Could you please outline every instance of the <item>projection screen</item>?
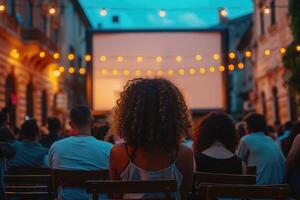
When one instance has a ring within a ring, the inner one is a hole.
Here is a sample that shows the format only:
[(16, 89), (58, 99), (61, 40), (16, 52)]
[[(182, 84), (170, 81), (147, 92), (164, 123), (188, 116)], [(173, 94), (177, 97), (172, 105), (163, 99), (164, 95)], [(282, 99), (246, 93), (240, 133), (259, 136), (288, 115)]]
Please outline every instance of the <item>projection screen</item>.
[[(225, 109), (225, 96), (223, 76), (218, 68), (222, 63), (222, 37), (220, 32), (203, 32), (199, 31), (191, 32), (160, 32), (97, 32), (93, 34), (92, 43), (93, 52), (92, 99), (93, 110), (97, 112), (109, 112), (115, 105), (121, 91), (128, 80), (138, 77), (156, 77), (161, 76), (172, 81), (180, 88), (184, 95), (189, 108), (193, 110), (206, 110)], [(213, 66), (215, 71), (211, 73), (212, 69)], [(219, 55), (219, 57), (212, 55)]]

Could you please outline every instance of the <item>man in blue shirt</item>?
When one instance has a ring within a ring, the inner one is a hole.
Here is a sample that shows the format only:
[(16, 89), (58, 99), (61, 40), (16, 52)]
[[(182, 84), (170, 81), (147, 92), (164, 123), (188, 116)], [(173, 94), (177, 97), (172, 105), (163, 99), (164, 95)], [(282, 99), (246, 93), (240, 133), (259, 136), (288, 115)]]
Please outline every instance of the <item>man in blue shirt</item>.
[(16, 141), (13, 145), (14, 150), (15, 148), (16, 153), (14, 157), (7, 162), (8, 166), (20, 166), (29, 167), (33, 166), (37, 167), (46, 166), (48, 149), (43, 147), (42, 145), (38, 143), (39, 128), (37, 124), (36, 120), (32, 119), (28, 120), (27, 120), (22, 124), (21, 129), (21, 133), (23, 137), (23, 141)]
[[(109, 169), (109, 158), (112, 144), (102, 141), (98, 140), (91, 135), (91, 127), (92, 117), (90, 109), (86, 106), (77, 106), (72, 109), (70, 113), (70, 117), (71, 121), (70, 124), (74, 131), (75, 135), (58, 141), (53, 144), (50, 149), (48, 155), (50, 168), (56, 169), (73, 170), (92, 170)], [(83, 188), (64, 188), (59, 190), (59, 196), (61, 200), (83, 200), (90, 199), (88, 195)]]
[(266, 128), (267, 126), (265, 118), (263, 115), (252, 113), (245, 117), (245, 121), (247, 125), (247, 129), (249, 134), (241, 139), (239, 148), (238, 152), (238, 156), (249, 166), (257, 166), (257, 184), (279, 184), (283, 183), (284, 178), (285, 174), (285, 159), (283, 154), (278, 144), (270, 137), (265, 135)]

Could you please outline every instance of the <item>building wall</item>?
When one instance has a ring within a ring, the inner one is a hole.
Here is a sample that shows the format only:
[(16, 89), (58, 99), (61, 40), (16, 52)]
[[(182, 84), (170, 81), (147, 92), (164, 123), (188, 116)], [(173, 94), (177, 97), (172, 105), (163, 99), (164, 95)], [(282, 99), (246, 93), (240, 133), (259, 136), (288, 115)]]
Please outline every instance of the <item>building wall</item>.
[[(255, 0), (255, 8), (254, 21), (255, 37), (257, 41), (256, 56), (256, 61), (254, 65), (255, 93), (255, 105), (257, 112), (264, 113), (262, 92), (265, 96), (265, 112), (268, 123), (272, 124), (277, 123), (283, 123), (290, 120), (289, 97), (288, 87), (286, 86), (284, 77), (286, 72), (282, 62), (282, 55), (280, 52), (280, 48), (285, 48), (288, 46), (292, 39), (289, 27), (289, 21), (287, 7), (277, 5), (287, 5), (287, 0), (273, 0), (277, 6), (274, 10), (271, 5), (272, 0), (261, 1), (259, 0)], [(271, 14), (261, 14), (263, 9), (259, 8), (259, 4), (271, 7)], [(278, 101), (278, 113), (279, 119), (276, 119), (276, 101)], [(277, 99), (273, 94), (272, 89), (277, 87)], [(268, 48), (272, 53), (267, 57), (264, 52)], [(272, 23), (272, 13), (275, 9), (275, 23)], [(264, 23), (264, 32), (262, 28), (262, 23)]]

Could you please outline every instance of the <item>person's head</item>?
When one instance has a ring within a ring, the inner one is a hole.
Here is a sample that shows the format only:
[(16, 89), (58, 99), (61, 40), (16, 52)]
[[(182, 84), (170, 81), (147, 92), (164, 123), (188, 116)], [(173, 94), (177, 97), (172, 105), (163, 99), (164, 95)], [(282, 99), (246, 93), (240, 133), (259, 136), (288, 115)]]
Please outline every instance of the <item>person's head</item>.
[(62, 125), (60, 121), (57, 117), (50, 117), (48, 118), (47, 119), (47, 126), (50, 134), (58, 134), (62, 129)]
[(288, 131), (292, 130), (295, 124), (293, 121), (288, 121), (284, 124), (283, 129), (283, 131)]
[(258, 132), (264, 132), (265, 134), (267, 127), (267, 123), (265, 118), (264, 115), (255, 113), (251, 113), (247, 115), (246, 115), (244, 119), (247, 125), (247, 129), (249, 133)]
[(114, 108), (112, 126), (113, 124), (113, 132), (118, 134), (125, 139), (128, 144), (134, 146), (148, 149), (155, 146), (160, 146), (168, 150), (170, 150), (177, 146), (182, 140), (184, 136), (188, 133), (191, 126), (190, 115), (183, 96), (178, 88), (171, 82), (165, 79), (158, 78), (150, 79), (139, 78), (131, 80), (125, 85), (124, 90), (121, 94), (120, 98), (117, 102), (117, 106)]
[(30, 120), (26, 120), (21, 126), (21, 133), (22, 135), (24, 140), (36, 140), (38, 138), (39, 134), (39, 128), (37, 123), (35, 119), (28, 119)]
[(110, 127), (108, 125), (104, 124), (105, 125), (101, 125), (100, 127), (97, 126), (93, 127), (92, 132), (92, 136), (99, 140), (104, 140), (106, 135), (107, 135), (108, 132)]
[(222, 112), (212, 112), (207, 115), (201, 120), (200, 124), (196, 129), (196, 131), (194, 135), (194, 150), (197, 154), (207, 149), (216, 142), (219, 142), (223, 144), (225, 148), (234, 153), (238, 144), (238, 137), (236, 133), (234, 123), (232, 119), (226, 114)]
[(70, 125), (76, 133), (77, 132), (81, 132), (81, 134), (87, 134), (80, 131), (90, 131), (92, 120), (92, 115), (91, 111), (89, 107), (84, 105), (79, 105), (81, 106), (76, 106), (70, 110)]
[(9, 143), (13, 142), (15, 139), (13, 135), (13, 133), (10, 128), (9, 128), (5, 126), (4, 126), (0, 128), (0, 142), (4, 142)]
[(247, 134), (246, 125), (246, 123), (244, 122), (238, 122), (235, 127), (237, 134), (238, 134), (239, 138), (241, 138)]

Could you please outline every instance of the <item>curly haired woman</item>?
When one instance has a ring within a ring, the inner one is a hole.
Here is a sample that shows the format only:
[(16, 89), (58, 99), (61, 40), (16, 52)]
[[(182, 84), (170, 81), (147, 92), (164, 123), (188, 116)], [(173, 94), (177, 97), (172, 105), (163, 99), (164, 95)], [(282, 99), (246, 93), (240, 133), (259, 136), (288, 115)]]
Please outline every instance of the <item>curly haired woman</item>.
[[(183, 138), (189, 131), (191, 127), (190, 116), (182, 94), (176, 86), (168, 80), (162, 79), (146, 79), (140, 78), (129, 81), (124, 88), (113, 114), (113, 126), (114, 132), (120, 135), (126, 142), (113, 147), (110, 158), (110, 175), (111, 179), (128, 181), (137, 180), (147, 180), (176, 179), (179, 191), (175, 195), (176, 199), (186, 199), (189, 192), (192, 186), (193, 172), (193, 155), (192, 150), (181, 143)], [(126, 195), (126, 198), (138, 198), (153, 197), (154, 194), (140, 194), (136, 195)]]

